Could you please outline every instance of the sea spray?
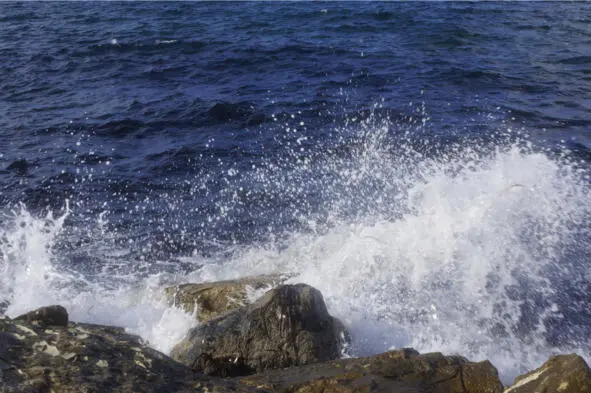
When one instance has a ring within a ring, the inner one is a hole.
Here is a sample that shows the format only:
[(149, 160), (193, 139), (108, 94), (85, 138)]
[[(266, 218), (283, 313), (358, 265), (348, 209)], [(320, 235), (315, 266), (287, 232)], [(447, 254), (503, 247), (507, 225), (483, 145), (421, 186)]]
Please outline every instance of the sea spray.
[[(239, 222), (251, 222), (267, 231), (267, 236), (245, 244), (212, 238), (203, 239), (201, 244), (215, 244), (216, 252), (198, 247), (191, 254), (171, 255), (168, 260), (155, 260), (127, 252), (125, 245), (130, 244), (141, 250), (134, 235), (105, 224), (112, 213), (86, 218), (84, 229), (73, 221), (68, 225), (68, 215), (37, 218), (22, 207), (2, 223), (2, 300), (8, 304), (6, 312), (12, 316), (42, 305), (58, 302), (70, 310), (72, 320), (123, 326), (147, 340), (152, 346), (167, 353), (195, 322), (194, 317), (168, 305), (161, 289), (170, 284), (232, 278), (261, 273), (296, 273), (291, 282), (304, 282), (321, 289), (330, 311), (345, 322), (354, 337), (348, 355), (357, 356), (380, 352), (393, 347), (411, 346), (418, 350), (460, 354), (474, 360), (491, 359), (506, 381), (522, 371), (538, 366), (553, 352), (575, 351), (589, 358), (588, 324), (580, 322), (590, 315), (585, 304), (572, 301), (591, 272), (587, 263), (591, 244), (588, 222), (591, 199), (588, 174), (583, 165), (565, 156), (551, 156), (517, 134), (506, 132), (481, 143), (461, 141), (442, 144), (420, 132), (424, 122), (393, 123), (390, 119), (378, 120), (371, 117), (332, 129), (330, 143), (315, 144), (304, 126), (286, 126), (276, 138), (282, 154), (263, 158), (256, 166), (223, 171), (221, 193), (212, 196), (210, 216), (194, 218), (205, 223), (236, 222), (236, 230), (246, 230)], [(81, 247), (94, 254), (102, 268), (88, 270), (88, 265), (73, 266), (61, 244), (76, 244), (80, 232), (89, 236)], [(171, 198), (165, 203), (181, 210), (183, 203)], [(194, 177), (195, 189), (203, 188), (202, 177)], [(279, 215), (268, 214), (281, 206)]]
[(65, 212), (60, 217), (54, 217), (53, 212), (48, 212), (43, 218), (37, 218), (30, 214), (22, 204), (5, 212), (2, 218), (3, 225), (0, 229), (0, 250), (1, 254), (0, 275), (0, 300), (9, 305), (9, 311), (14, 310), (18, 312), (28, 311), (27, 307), (36, 303), (36, 299), (45, 299), (46, 305), (52, 303), (55, 294), (54, 289), (61, 286), (59, 282), (63, 279), (66, 284), (71, 282), (72, 276), (62, 276), (51, 263), (52, 253), (51, 247), (54, 240), (62, 229), (65, 220), (70, 212), (68, 203), (66, 202)]
[[(188, 329), (196, 323), (195, 317), (169, 305), (164, 297), (160, 275), (145, 277), (136, 277), (126, 282), (119, 277), (108, 279), (108, 275), (92, 278), (82, 273), (84, 267), (80, 266), (80, 272), (65, 267), (61, 260), (63, 256), (55, 254), (55, 246), (63, 229), (66, 220), (71, 212), (67, 203), (63, 215), (55, 217), (51, 212), (38, 219), (28, 212), (23, 205), (4, 214), (3, 226), (0, 236), (0, 281), (0, 303), (4, 308), (3, 312), (13, 317), (38, 307), (54, 304), (60, 304), (66, 307), (72, 321), (106, 324), (125, 327), (128, 331), (139, 335), (155, 348), (166, 353), (182, 338)], [(76, 239), (69, 239), (72, 243)]]
[(247, 274), (278, 272), (298, 272), (291, 282), (304, 282), (319, 288), (325, 296), (331, 312), (347, 323), (353, 334), (352, 355), (375, 353), (393, 347), (410, 346), (422, 351), (440, 351), (460, 354), (476, 360), (489, 359), (498, 367), (507, 382), (521, 372), (536, 367), (553, 353), (575, 351), (589, 358), (591, 349), (588, 339), (588, 307), (581, 301), (575, 306), (572, 301), (586, 288), (580, 277), (589, 277), (591, 199), (588, 173), (584, 165), (565, 155), (551, 156), (515, 132), (502, 133), (488, 144), (448, 144), (437, 154), (424, 155), (415, 147), (422, 145), (409, 139), (395, 146), (389, 125), (379, 124), (373, 129), (366, 123), (361, 125), (347, 154), (337, 155), (338, 146), (328, 154), (301, 159), (296, 149), (281, 162), (260, 167), (252, 181), (269, 192), (296, 195), (321, 194), (323, 207), (318, 215), (300, 213), (306, 206), (296, 200), (284, 214), (300, 218), (307, 230), (293, 232), (285, 239), (239, 249), (230, 259), (218, 264), (207, 265), (192, 276), (192, 280), (229, 278)]

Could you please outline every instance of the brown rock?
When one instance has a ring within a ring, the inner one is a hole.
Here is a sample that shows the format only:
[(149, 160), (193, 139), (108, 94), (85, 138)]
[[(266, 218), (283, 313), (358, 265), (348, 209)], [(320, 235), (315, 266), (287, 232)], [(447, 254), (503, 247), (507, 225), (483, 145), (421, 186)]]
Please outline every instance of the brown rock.
[(462, 366), (462, 373), (464, 388), (469, 392), (495, 393), (496, 392), (502, 391), (503, 386), (500, 382), (496, 368), (487, 360), (476, 363), (468, 363)]
[(591, 393), (591, 372), (585, 361), (579, 356), (575, 354), (553, 356), (539, 368), (529, 373), (523, 375), (516, 378), (514, 384), (505, 390), (505, 393), (536, 393), (540, 392), (573, 393)]
[(342, 324), (329, 315), (321, 293), (316, 289), (304, 284), (280, 286), (269, 291), (253, 304), (222, 315), (190, 330), (186, 338), (174, 348), (171, 354), (172, 358), (198, 371), (211, 375), (232, 376), (249, 374), (266, 370), (329, 360), (340, 357)]
[(460, 356), (444, 356), (439, 353), (421, 354), (411, 349), (402, 349), (364, 358), (352, 359), (344, 359), (272, 371), (241, 378), (240, 382), (245, 385), (265, 387), (276, 392), (295, 393), (351, 393), (355, 392), (422, 393), (498, 393), (503, 391), (496, 370), (489, 362), (473, 363)]
[(284, 282), (290, 276), (286, 275), (261, 275), (233, 280), (194, 284), (184, 284), (166, 288), (165, 292), (172, 303), (183, 308), (187, 312), (192, 314), (195, 310), (195, 306), (197, 306), (197, 317), (200, 322), (206, 322), (216, 317), (221, 314), (249, 304), (248, 293), (249, 290), (260, 290), (266, 288), (270, 289)]
[(44, 325), (49, 326), (53, 325), (58, 326), (68, 326), (68, 315), (67, 311), (63, 306), (57, 305), (51, 305), (53, 306), (42, 307), (35, 310), (19, 316), (14, 319), (17, 320), (22, 320), (30, 322), (35, 322)]

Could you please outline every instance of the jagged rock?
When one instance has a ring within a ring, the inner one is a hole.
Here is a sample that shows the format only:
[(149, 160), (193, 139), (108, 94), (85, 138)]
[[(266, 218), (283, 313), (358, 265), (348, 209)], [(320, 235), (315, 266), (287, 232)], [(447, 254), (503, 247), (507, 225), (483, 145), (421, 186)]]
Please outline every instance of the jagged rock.
[(288, 277), (287, 275), (261, 275), (233, 280), (194, 284), (185, 284), (166, 288), (165, 291), (172, 304), (182, 307), (187, 313), (193, 313), (197, 306), (197, 311), (196, 316), (200, 322), (206, 322), (216, 317), (221, 314), (240, 307), (250, 303), (249, 292), (264, 289), (269, 289), (280, 284), (285, 281)]
[(477, 363), (468, 362), (465, 358), (458, 356), (444, 356), (439, 353), (420, 354), (413, 349), (402, 349), (388, 352), (374, 356), (354, 359), (344, 359), (267, 372), (241, 378), (241, 383), (248, 386), (265, 388), (275, 392), (296, 393), (342, 393), (365, 392), (411, 393), (500, 393), (503, 389), (496, 370), (488, 361)]
[(213, 392), (246, 391), (249, 387), (238, 385), (236, 381), (215, 380), (196, 373), (157, 351), (143, 345), (137, 336), (126, 334), (122, 328), (85, 324), (71, 323), (67, 326), (48, 326), (26, 320), (12, 320), (6, 317), (0, 317), (0, 393), (18, 393), (57, 392), (62, 393), (99, 392)]
[(529, 373), (523, 375), (516, 378), (513, 385), (506, 389), (504, 393), (529, 393), (546, 392), (569, 393), (591, 393), (591, 372), (586, 362), (579, 356), (575, 354), (553, 356), (539, 368)]
[(36, 322), (43, 325), (49, 326), (53, 325), (58, 326), (68, 326), (68, 315), (67, 311), (63, 306), (59, 305), (48, 306), (39, 308), (33, 311), (26, 313), (15, 318), (15, 320), (22, 320), (30, 322)]
[(222, 315), (190, 330), (186, 338), (173, 349), (170, 357), (205, 374), (226, 376), (245, 375), (266, 370), (331, 360), (339, 357), (342, 343), (342, 324), (329, 315), (321, 293), (314, 288), (304, 284), (280, 286), (269, 291), (255, 303)]
[[(502, 389), (496, 370), (489, 362), (472, 363), (459, 356), (444, 356), (438, 353), (420, 355), (412, 349), (397, 350), (366, 358), (333, 360), (278, 370), (270, 370), (246, 377), (221, 379), (197, 373), (143, 344), (137, 336), (126, 334), (123, 328), (77, 323), (49, 326), (32, 319), (13, 320), (0, 315), (0, 393), (149, 392), (233, 392), (338, 393), (369, 392), (414, 393), (500, 393)], [(328, 315), (320, 293), (312, 287), (300, 284), (283, 286), (270, 291), (254, 304), (221, 316), (210, 323), (233, 316), (238, 319), (248, 316), (245, 325), (233, 325), (254, 340), (244, 343), (250, 358), (226, 358), (205, 354), (195, 360), (219, 373), (223, 369), (246, 367), (250, 371), (253, 366), (249, 361), (263, 361), (264, 356), (272, 364), (257, 363), (262, 366), (284, 364), (280, 362), (297, 360), (305, 363), (331, 351), (322, 345), (329, 345), (330, 336), (325, 329), (336, 321)], [(537, 377), (523, 376), (529, 380), (546, 379), (547, 368), (561, 374), (560, 385), (545, 385), (548, 389), (542, 391), (586, 392), (589, 370), (583, 360), (572, 355), (552, 359), (540, 369)], [(267, 336), (260, 338), (273, 346), (255, 340), (263, 331)], [(529, 381), (519, 385), (529, 387)]]

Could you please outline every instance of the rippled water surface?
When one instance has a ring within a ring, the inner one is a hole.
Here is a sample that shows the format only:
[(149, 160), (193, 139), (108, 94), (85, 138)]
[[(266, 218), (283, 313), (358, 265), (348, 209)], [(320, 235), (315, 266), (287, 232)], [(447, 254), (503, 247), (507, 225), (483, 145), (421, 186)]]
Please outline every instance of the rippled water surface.
[(75, 320), (123, 325), (167, 353), (195, 321), (163, 300), (161, 287), (175, 283), (220, 279), (259, 273), (294, 272), (293, 282), (307, 282), (323, 291), (330, 311), (345, 322), (354, 336), (349, 355), (373, 353), (399, 346), (461, 354), (475, 360), (490, 358), (506, 380), (544, 360), (552, 352), (576, 351), (591, 360), (591, 305), (588, 298), (591, 269), (590, 194), (591, 130), (591, 3), (152, 3), (1, 3), (0, 8), (0, 307), (10, 316), (51, 302), (65, 304)]

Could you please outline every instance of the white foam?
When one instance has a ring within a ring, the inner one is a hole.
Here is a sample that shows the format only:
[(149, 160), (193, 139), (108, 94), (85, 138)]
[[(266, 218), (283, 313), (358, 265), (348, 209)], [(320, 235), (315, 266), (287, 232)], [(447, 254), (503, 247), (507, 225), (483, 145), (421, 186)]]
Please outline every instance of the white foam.
[[(559, 295), (561, 290), (548, 280), (547, 268), (556, 268), (565, 249), (575, 248), (589, 256), (589, 246), (576, 243), (576, 232), (587, 223), (591, 207), (589, 184), (573, 165), (513, 144), (485, 156), (467, 147), (440, 158), (424, 158), (409, 148), (408, 155), (385, 155), (381, 138), (388, 131), (378, 127), (374, 130), (378, 138), (366, 140), (358, 155), (342, 158), (327, 157), (313, 169), (332, 178), (334, 183), (324, 183), (327, 215), (325, 230), (310, 215), (308, 230), (291, 233), (285, 241), (234, 249), (230, 259), (206, 258), (192, 255), (203, 267), (184, 277), (180, 281), (208, 281), (264, 273), (298, 273), (290, 282), (304, 282), (319, 288), (324, 295), (330, 312), (343, 320), (352, 332), (353, 342), (348, 351), (354, 356), (380, 352), (393, 347), (412, 346), (421, 352), (432, 351), (461, 354), (474, 360), (489, 359), (498, 367), (505, 382), (526, 369), (538, 367), (552, 352), (566, 349), (553, 347), (545, 341), (543, 319), (557, 310), (550, 306), (535, 317), (540, 321), (523, 334), (517, 332), (524, 300), (511, 294), (510, 287), (520, 288), (525, 282), (542, 298)], [(4, 219), (1, 231), (0, 300), (9, 300), (7, 312), (11, 316), (48, 304), (62, 304), (69, 310), (72, 320), (119, 325), (145, 338), (152, 346), (167, 353), (195, 322), (195, 318), (167, 305), (161, 290), (170, 280), (162, 274), (123, 280), (105, 275), (91, 282), (78, 272), (57, 268), (60, 255), (53, 255), (53, 246), (68, 216), (35, 218), (22, 208)], [(277, 168), (257, 174), (267, 187), (290, 192), (299, 185), (272, 175)], [(343, 210), (360, 200), (367, 209), (353, 217), (341, 214)], [(573, 342), (567, 349), (589, 357), (589, 343)], [(297, 170), (309, 177), (310, 164), (305, 162)], [(362, 186), (369, 180), (375, 181), (370, 193)], [(574, 275), (591, 276), (590, 266)]]
[[(581, 347), (576, 341), (569, 348), (554, 348), (543, 339), (545, 317), (556, 311), (556, 304), (538, 312), (537, 321), (523, 337), (516, 331), (523, 316), (521, 307), (525, 300), (510, 294), (510, 287), (520, 288), (525, 281), (541, 297), (560, 296), (561, 287), (551, 286), (546, 269), (557, 266), (565, 249), (576, 248), (588, 253), (588, 246), (575, 243), (576, 227), (588, 219), (591, 205), (588, 183), (580, 178), (576, 169), (528, 148), (512, 146), (484, 158), (468, 149), (454, 158), (423, 160), (416, 164), (423, 176), (409, 187), (399, 206), (392, 206), (392, 211), (405, 212), (395, 219), (369, 218), (337, 221), (326, 233), (294, 233), (287, 242), (243, 249), (235, 253), (232, 259), (199, 272), (196, 278), (222, 279), (248, 274), (279, 272), (300, 272), (290, 282), (305, 282), (321, 290), (331, 311), (350, 327), (354, 340), (350, 349), (353, 355), (362, 355), (410, 345), (421, 352), (435, 351), (460, 354), (475, 360), (489, 359), (498, 367), (505, 381), (509, 381), (522, 371), (537, 367), (555, 351), (576, 351), (589, 358), (589, 345)], [(390, 172), (366, 170), (364, 176), (394, 176), (387, 181), (396, 182), (399, 168)]]
[(163, 44), (173, 44), (179, 41), (174, 39), (172, 40), (157, 40), (154, 42), (158, 45)]
[(5, 225), (0, 233), (0, 284), (0, 300), (8, 303), (6, 314), (13, 317), (36, 308), (53, 304), (60, 304), (66, 307), (72, 321), (105, 324), (125, 327), (129, 332), (140, 335), (155, 348), (167, 354), (172, 348), (196, 322), (195, 317), (177, 308), (169, 306), (164, 297), (163, 286), (158, 275), (139, 280), (140, 285), (121, 285), (114, 288), (111, 282), (90, 282), (81, 274), (67, 270), (59, 270), (53, 265), (60, 257), (53, 255), (53, 247), (69, 213), (69, 209), (56, 219), (51, 213), (43, 218), (35, 218), (22, 206), (17, 210), (9, 212), (5, 217)]
[(53, 285), (64, 279), (67, 283), (72, 277), (63, 277), (62, 273), (56, 271), (51, 263), (51, 246), (55, 238), (59, 233), (68, 214), (68, 210), (60, 217), (54, 218), (52, 212), (41, 218), (34, 218), (23, 205), (16, 210), (12, 210), (4, 215), (4, 225), (0, 234), (0, 250), (1, 254), (0, 275), (0, 299), (10, 301), (9, 309), (18, 312), (29, 311), (30, 304), (38, 304), (39, 300), (43, 300), (43, 305), (53, 304), (56, 295), (54, 287), (60, 285)]

